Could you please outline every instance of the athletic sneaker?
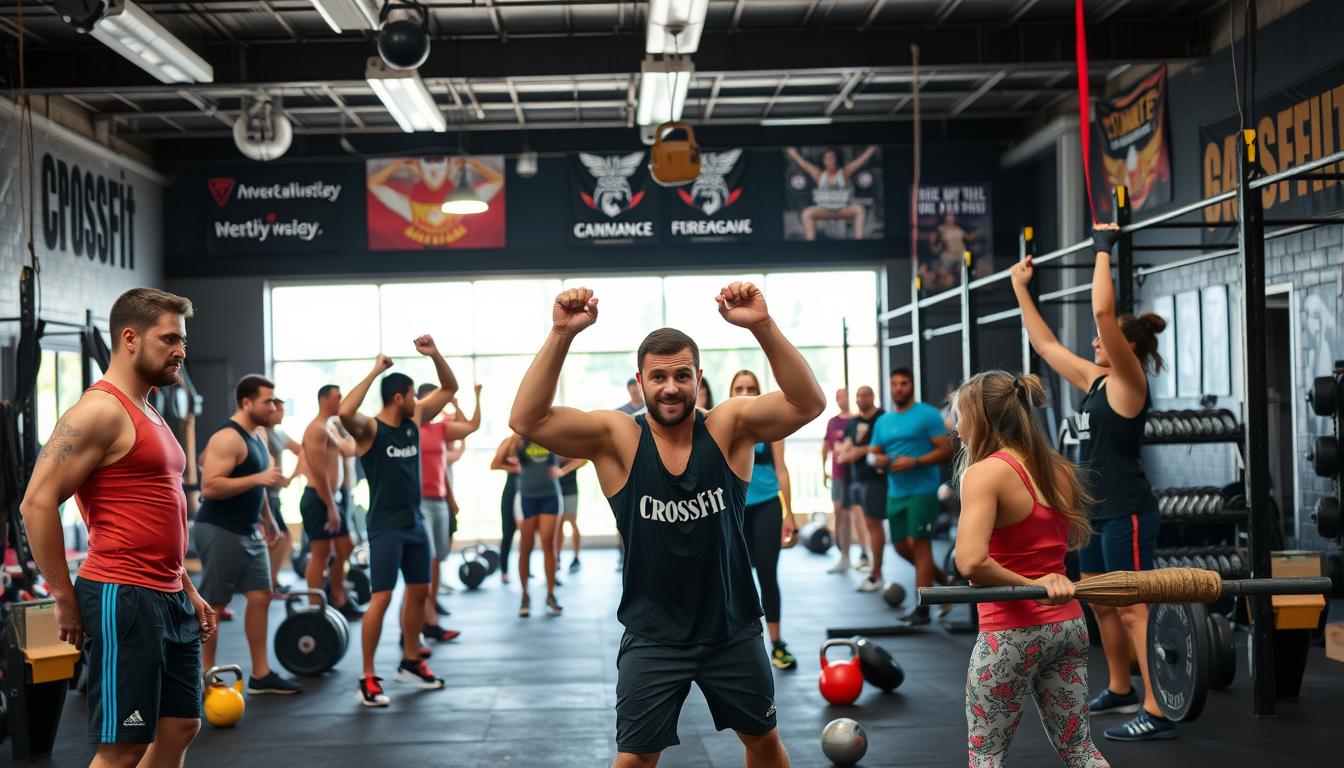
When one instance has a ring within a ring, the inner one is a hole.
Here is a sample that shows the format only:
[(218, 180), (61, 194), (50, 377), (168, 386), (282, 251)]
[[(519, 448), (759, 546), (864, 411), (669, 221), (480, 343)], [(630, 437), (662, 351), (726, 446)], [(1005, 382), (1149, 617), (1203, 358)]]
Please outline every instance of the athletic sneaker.
[(443, 605), (441, 601), (435, 600), (435, 608), (436, 612), (442, 616), (446, 616), (451, 615), (451, 611)]
[(563, 608), (562, 608), (553, 594), (547, 596), (546, 604), (547, 610), (550, 615), (559, 615), (563, 612)]
[(773, 648), (771, 656), (771, 663), (777, 668), (784, 670), (789, 670), (797, 668), (797, 663), (794, 657), (787, 649), (786, 643), (781, 640), (773, 642)]
[(554, 584), (557, 588), (564, 585), (562, 581), (557, 577), (555, 578), (554, 579)]
[(881, 590), (885, 587), (881, 581), (868, 578), (869, 579), (864, 579), (856, 589), (856, 591), (863, 592), (876, 592)]
[(853, 567), (848, 558), (841, 558), (835, 565), (828, 569), (827, 573), (835, 574), (848, 572)]
[(288, 586), (282, 585), (278, 583), (273, 583), (272, 587), (273, 599), (283, 599), (287, 597), (290, 591)]
[(1087, 703), (1091, 715), (1106, 714), (1132, 714), (1138, 712), (1142, 703), (1136, 689), (1131, 688), (1131, 692), (1124, 694), (1117, 694), (1107, 688)]
[(449, 629), (433, 624), (426, 624), (422, 631), (423, 636), (429, 640), (433, 640), (437, 642), (445, 642), (453, 640), (460, 636), (461, 632), (457, 630)]
[(926, 626), (931, 623), (931, 619), (927, 609), (916, 608), (898, 619), (898, 622), (908, 627)]
[(523, 618), (530, 617), (530, 599), (528, 595), (524, 594), (521, 601), (518, 615)]
[(1104, 731), (1105, 737), (1112, 740), (1127, 741), (1162, 740), (1173, 739), (1177, 736), (1176, 726), (1171, 720), (1150, 714), (1146, 710), (1142, 710), (1137, 716), (1122, 725), (1111, 728)]
[(381, 684), (382, 678), (374, 676), (369, 676), (361, 679), (359, 685), (362, 705), (366, 707), (385, 707), (389, 705), (389, 699), (385, 694)]
[(399, 665), (394, 678), (398, 683), (412, 684), (422, 689), (429, 690), (435, 690), (442, 689), (445, 684), (441, 678), (437, 678), (429, 669), (424, 659), (416, 659), (414, 660), (403, 660)]
[(304, 689), (303, 684), (283, 678), (273, 671), (261, 678), (249, 677), (246, 690), (249, 695), (260, 695), (264, 694), (281, 695), (292, 695), (302, 693)]
[(568, 567), (569, 573), (575, 573), (580, 570), (580, 561), (576, 556), (571, 562)]
[(356, 605), (354, 601), (349, 599), (342, 605), (333, 607), (347, 620), (352, 621), (362, 618), (365, 612), (363, 609)]
[(861, 572), (868, 572), (871, 567), (870, 561), (866, 552), (859, 559), (854, 569)]
[(219, 621), (232, 621), (235, 617), (233, 612), (226, 606), (218, 616)]
[[(428, 645), (421, 643), (418, 654), (420, 659), (428, 659), (432, 657), (432, 650)], [(399, 647), (404, 645), (404, 635), (398, 642)]]

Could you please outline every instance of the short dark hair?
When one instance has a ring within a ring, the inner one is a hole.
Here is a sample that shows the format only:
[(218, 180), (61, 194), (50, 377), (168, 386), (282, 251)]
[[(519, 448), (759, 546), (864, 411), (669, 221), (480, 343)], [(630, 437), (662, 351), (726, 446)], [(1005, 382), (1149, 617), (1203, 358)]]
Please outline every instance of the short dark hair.
[(327, 384), (320, 387), (317, 392), (317, 396), (319, 401), (324, 399), (329, 396), (332, 391), (339, 390), (339, 385), (331, 384)]
[(429, 393), (434, 391), (437, 387), (434, 383), (426, 382), (420, 385), (417, 390), (417, 397), (423, 398)]
[(890, 377), (893, 378), (898, 376), (906, 378), (912, 381), (914, 380), (914, 375), (910, 368), (904, 367), (899, 367), (892, 370)]
[(638, 348), (637, 357), (637, 367), (642, 371), (644, 360), (647, 354), (664, 355), (672, 355), (688, 348), (691, 352), (694, 366), (698, 371), (700, 363), (699, 350), (697, 344), (687, 334), (672, 328), (661, 328), (648, 334)]
[(638, 383), (637, 379), (632, 377), (627, 382), (627, 387), (634, 385)]
[(194, 311), (191, 301), (184, 297), (153, 288), (133, 288), (120, 295), (113, 305), (109, 317), (109, 331), (116, 347), (115, 341), (127, 327), (141, 334), (151, 326), (157, 323), (161, 313), (170, 312), (186, 317), (191, 317)]
[(382, 380), (380, 386), (382, 401), (384, 405), (391, 403), (397, 395), (406, 395), (413, 387), (413, 380), (404, 373), (394, 372), (386, 375)]
[(245, 399), (256, 400), (262, 388), (274, 388), (273, 382), (258, 374), (247, 374), (240, 379), (235, 388), (236, 403), (240, 406)]

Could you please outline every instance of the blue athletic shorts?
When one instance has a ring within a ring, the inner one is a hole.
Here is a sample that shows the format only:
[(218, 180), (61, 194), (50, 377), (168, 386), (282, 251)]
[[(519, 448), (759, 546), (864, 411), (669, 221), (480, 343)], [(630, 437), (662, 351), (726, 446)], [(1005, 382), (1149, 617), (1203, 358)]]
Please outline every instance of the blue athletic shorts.
[(377, 529), (369, 531), (369, 572), (372, 592), (380, 592), (394, 589), (399, 573), (407, 585), (429, 584), (430, 580), (431, 562), (431, 542), (422, 522), (418, 521), (412, 528), (388, 529)]
[(1079, 572), (1086, 574), (1122, 571), (1153, 570), (1155, 552), (1161, 520), (1159, 511), (1154, 509), (1145, 513), (1092, 521), (1093, 533), (1088, 546), (1079, 552)]

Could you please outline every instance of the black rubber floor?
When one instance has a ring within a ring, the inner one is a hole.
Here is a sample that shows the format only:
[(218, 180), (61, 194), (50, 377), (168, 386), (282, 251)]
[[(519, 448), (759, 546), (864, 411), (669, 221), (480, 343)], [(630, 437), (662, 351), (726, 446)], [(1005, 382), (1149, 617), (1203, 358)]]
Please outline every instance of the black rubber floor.
[[(430, 665), (449, 682), (446, 691), (424, 692), (399, 687), (389, 679), (398, 657), (396, 628), (385, 631), (378, 658), (393, 704), (385, 710), (365, 710), (357, 701), (359, 650), (354, 642), (339, 668), (323, 678), (304, 680), (308, 691), (296, 697), (249, 697), (244, 721), (235, 729), (219, 730), (206, 725), (187, 756), (188, 766), (306, 766), (368, 768), (375, 766), (606, 766), (614, 755), (615, 654), (622, 629), (614, 618), (620, 583), (613, 550), (585, 552), (580, 573), (562, 575), (563, 617), (516, 618), (518, 591), (491, 577), (480, 590), (444, 597), (453, 612), (444, 624), (464, 630), (460, 640), (437, 647)], [(779, 725), (795, 766), (828, 766), (820, 751), (819, 732), (832, 717), (851, 716), (865, 725), (872, 745), (862, 766), (956, 766), (965, 764), (964, 675), (973, 635), (931, 630), (920, 635), (880, 640), (906, 669), (906, 682), (894, 695), (867, 688), (855, 707), (828, 707), (817, 691), (818, 649), (828, 626), (880, 624), (896, 615), (877, 595), (853, 592), (860, 575), (826, 575), (833, 556), (815, 556), (799, 548), (782, 556), (785, 638), (801, 663), (796, 671), (776, 673)], [(1321, 648), (1313, 648), (1300, 699), (1280, 702), (1278, 717), (1259, 719), (1250, 716), (1250, 684), (1244, 658), (1232, 689), (1213, 692), (1201, 720), (1183, 727), (1176, 741), (1135, 744), (1108, 743), (1099, 733), (1119, 718), (1094, 717), (1094, 731), (1104, 755), (1116, 766), (1203, 768), (1207, 766), (1339, 765), (1340, 716), (1344, 709), (1344, 664), (1327, 660)], [(680, 745), (665, 752), (660, 766), (741, 766), (744, 758), (734, 735), (715, 732), (703, 698), (693, 689), (680, 718)], [(78, 766), (89, 762), (83, 696), (70, 695), (52, 758), (41, 765)], [(1059, 765), (1030, 704), (1010, 756), (1014, 766)], [(220, 660), (248, 667), (239, 621), (223, 624)], [(887, 574), (911, 587), (913, 572), (903, 563)], [(1092, 655), (1092, 681), (1105, 680), (1099, 652)], [(540, 609), (545, 587), (533, 579), (533, 605)], [(283, 610), (276, 602), (271, 617), (278, 622)]]

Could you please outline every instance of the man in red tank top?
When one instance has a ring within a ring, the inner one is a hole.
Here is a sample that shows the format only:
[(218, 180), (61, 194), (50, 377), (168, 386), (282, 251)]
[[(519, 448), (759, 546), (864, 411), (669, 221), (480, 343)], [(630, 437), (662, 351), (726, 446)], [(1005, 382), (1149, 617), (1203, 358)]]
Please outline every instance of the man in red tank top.
[[(150, 388), (178, 383), (185, 352), (185, 319), (193, 314), (190, 300), (157, 289), (139, 288), (125, 292), (113, 305), (109, 321), (113, 357), (105, 375), (62, 415), (38, 458), (21, 509), (34, 557), (54, 596), (56, 621), (62, 641), (82, 644), (86, 655), (89, 742), (98, 746), (92, 765), (180, 765), (200, 725), (202, 685), (201, 641), (214, 635), (217, 618), (195, 589), (182, 564), (187, 544), (186, 500), (181, 486), (185, 455), (166, 422), (146, 401)], [(89, 552), (73, 585), (65, 557), (59, 506), (74, 494), (89, 531)]]

